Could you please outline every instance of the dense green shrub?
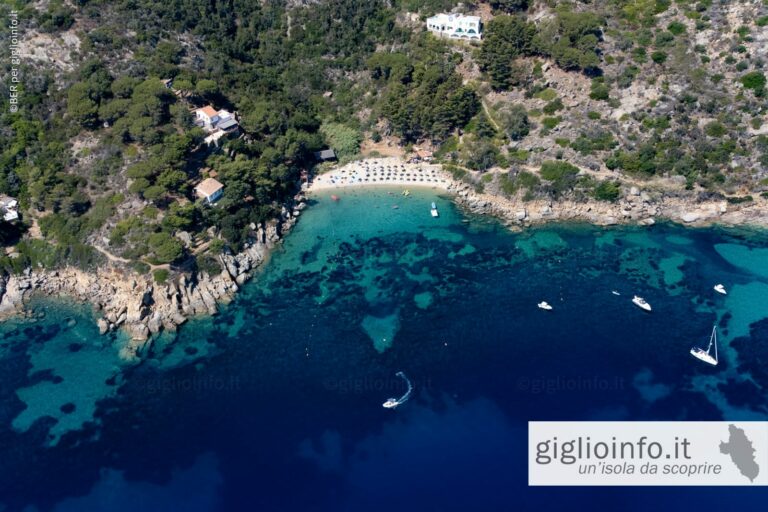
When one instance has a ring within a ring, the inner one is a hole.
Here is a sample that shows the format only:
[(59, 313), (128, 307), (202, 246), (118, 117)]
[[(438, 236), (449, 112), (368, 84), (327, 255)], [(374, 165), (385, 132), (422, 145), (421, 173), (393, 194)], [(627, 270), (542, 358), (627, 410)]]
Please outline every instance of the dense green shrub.
[(181, 242), (171, 235), (165, 232), (157, 232), (149, 235), (148, 242), (150, 250), (153, 252), (154, 256), (152, 259), (156, 264), (171, 263), (180, 258), (183, 253), (183, 246)]
[(677, 36), (682, 34), (686, 32), (686, 27), (682, 22), (674, 21), (667, 25), (667, 30), (673, 34)]
[(666, 62), (667, 58), (668, 57), (666, 52), (657, 50), (658, 51), (654, 51), (651, 55), (651, 58), (655, 64), (662, 64)]
[(620, 196), (620, 187), (619, 183), (615, 181), (606, 180), (601, 182), (594, 188), (594, 196), (597, 200), (613, 202), (617, 200)]
[(715, 121), (708, 123), (705, 127), (705, 133), (709, 136), (719, 138), (728, 133), (725, 127), (722, 123)]
[(570, 175), (574, 175), (578, 174), (579, 170), (576, 166), (565, 162), (555, 161), (547, 161), (541, 164), (541, 177), (547, 180), (554, 181)]
[(612, 149), (618, 144), (610, 132), (598, 128), (598, 129), (592, 131), (588, 134), (583, 133), (571, 143), (571, 147), (576, 151), (583, 154), (591, 154), (597, 151), (604, 151)]
[(549, 117), (545, 118), (541, 121), (542, 125), (545, 129), (550, 130), (556, 127), (562, 120), (562, 118), (558, 116), (559, 117)]
[(552, 101), (546, 104), (542, 110), (546, 114), (551, 115), (565, 108), (561, 98), (557, 98)]
[(555, 195), (559, 195), (574, 186), (576, 182), (576, 177), (579, 172), (578, 168), (566, 162), (560, 161), (546, 161), (541, 165), (540, 172), (541, 178), (548, 181), (552, 191)]
[(169, 270), (161, 268), (162, 269), (157, 269), (153, 271), (153, 277), (155, 282), (159, 284), (164, 284), (167, 280), (170, 274)]
[(501, 109), (498, 114), (500, 125), (508, 137), (514, 141), (524, 138), (530, 132), (530, 122), (527, 113), (523, 105), (515, 104)]
[(739, 80), (746, 89), (750, 89), (756, 92), (760, 91), (765, 89), (766, 82), (766, 78), (763, 73), (758, 71), (753, 72), (743, 75)]
[(591, 88), (590, 94), (590, 98), (595, 100), (608, 101), (610, 98), (610, 88), (604, 83), (600, 81), (593, 81)]
[(734, 204), (738, 204), (750, 202), (754, 201), (753, 197), (750, 195), (746, 195), (748, 196), (741, 196), (727, 197), (726, 199), (728, 203)]
[(541, 182), (538, 176), (527, 171), (521, 171), (515, 175), (512, 172), (499, 175), (499, 185), (502, 192), (507, 196), (513, 196), (520, 190), (524, 189), (531, 192), (537, 188)]

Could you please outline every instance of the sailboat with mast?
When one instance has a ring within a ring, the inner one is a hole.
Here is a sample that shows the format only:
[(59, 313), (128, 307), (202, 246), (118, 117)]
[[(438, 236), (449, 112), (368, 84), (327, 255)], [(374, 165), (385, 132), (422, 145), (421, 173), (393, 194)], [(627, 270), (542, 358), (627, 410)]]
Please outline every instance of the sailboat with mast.
[[(705, 352), (704, 348), (694, 347), (689, 351), (694, 357), (704, 362), (714, 366), (718, 365), (717, 339), (716, 330), (716, 324), (713, 328), (708, 347)], [(714, 357), (711, 353), (713, 346), (714, 348)]]

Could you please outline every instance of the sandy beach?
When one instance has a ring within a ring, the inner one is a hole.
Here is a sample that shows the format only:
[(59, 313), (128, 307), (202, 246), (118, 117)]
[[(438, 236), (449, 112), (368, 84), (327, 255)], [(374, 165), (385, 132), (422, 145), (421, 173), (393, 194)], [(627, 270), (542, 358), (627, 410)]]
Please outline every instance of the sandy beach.
[(449, 174), (442, 170), (441, 165), (421, 163), (406, 163), (397, 158), (375, 158), (356, 161), (334, 169), (326, 173), (316, 176), (308, 188), (308, 192), (356, 186), (374, 186), (378, 185), (439, 188), (444, 190), (448, 190), (453, 181)]
[(540, 198), (524, 202), (518, 197), (508, 198), (478, 191), (469, 183), (454, 180), (439, 164), (407, 163), (396, 157), (364, 159), (334, 168), (330, 171), (315, 177), (306, 192), (329, 191), (348, 187), (401, 186), (405, 188), (426, 187), (454, 193), (456, 203), (477, 214), (489, 214), (504, 220), (509, 226), (525, 226), (557, 221), (584, 221), (597, 225), (631, 224), (650, 225), (661, 219), (666, 219), (686, 225), (703, 226), (719, 223), (725, 225), (747, 225), (768, 226), (768, 210), (766, 200), (760, 197), (743, 204), (731, 204), (722, 198), (700, 201), (695, 194), (669, 193), (665, 190), (654, 187), (625, 187), (623, 198), (613, 202), (600, 201), (592, 199), (577, 201), (562, 199)]

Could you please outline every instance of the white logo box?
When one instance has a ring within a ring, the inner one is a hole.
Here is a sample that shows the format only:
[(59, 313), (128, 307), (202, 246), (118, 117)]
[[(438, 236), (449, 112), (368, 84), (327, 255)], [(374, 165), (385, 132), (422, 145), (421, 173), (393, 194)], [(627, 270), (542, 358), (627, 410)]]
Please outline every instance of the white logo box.
[(768, 421), (750, 422), (571, 422), (545, 422), (531, 421), (528, 425), (528, 484), (534, 486), (720, 486), (768, 485)]

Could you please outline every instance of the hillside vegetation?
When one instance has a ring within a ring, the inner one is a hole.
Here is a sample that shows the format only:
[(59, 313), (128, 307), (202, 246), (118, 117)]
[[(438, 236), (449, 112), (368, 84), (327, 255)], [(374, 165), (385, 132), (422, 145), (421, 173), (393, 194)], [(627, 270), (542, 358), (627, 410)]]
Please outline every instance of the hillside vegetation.
[[(656, 180), (681, 189), (745, 202), (768, 191), (768, 131), (765, 65), (768, 49), (768, 6), (765, 1), (601, 0), (583, 1), (507, 0), (461, 3), (449, 0), (208, 1), (204, 0), (52, 0), (40, 2), (6, 2), (0, 10), (17, 9), (22, 37), (21, 93), (18, 113), (9, 110), (10, 73), (3, 73), (0, 124), (0, 193), (20, 200), (21, 222), (0, 224), (0, 269), (17, 273), (30, 266), (97, 265), (107, 254), (141, 272), (169, 269), (216, 271), (218, 252), (240, 250), (260, 225), (280, 219), (298, 191), (301, 175), (315, 167), (314, 152), (332, 146), (342, 160), (356, 158), (363, 140), (433, 145), (438, 159), (480, 189), (524, 200), (540, 197), (616, 201), (625, 186)], [(482, 16), (485, 39), (472, 43), (441, 40), (423, 29), (427, 15), (449, 10)], [(192, 109), (209, 104), (237, 113), (241, 131), (213, 148), (202, 143), (205, 133), (194, 125)], [(194, 186), (213, 171), (225, 193), (213, 208), (195, 199)]]

